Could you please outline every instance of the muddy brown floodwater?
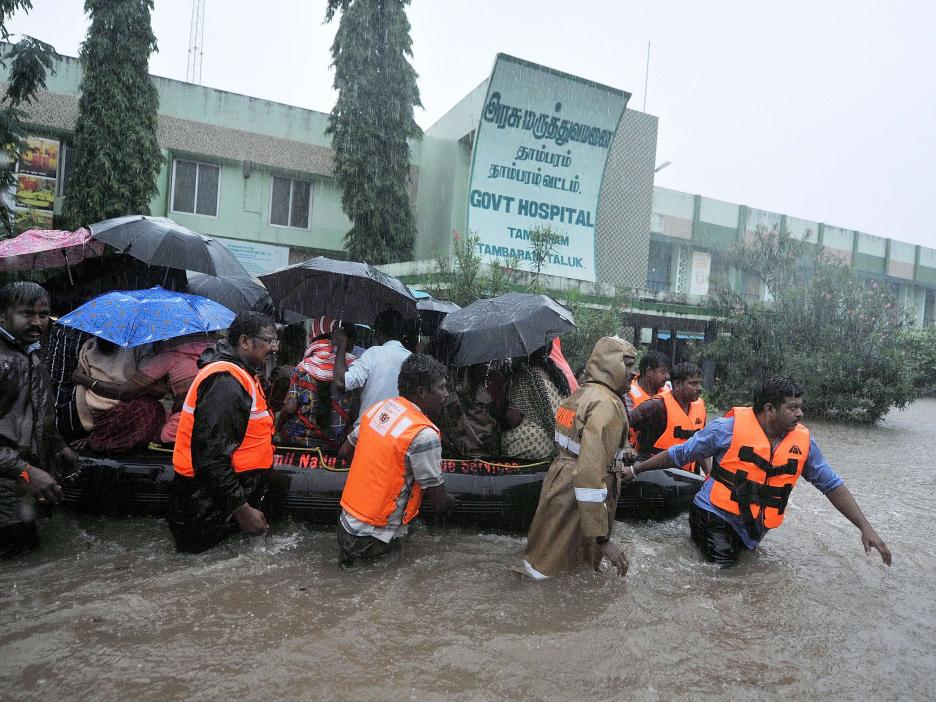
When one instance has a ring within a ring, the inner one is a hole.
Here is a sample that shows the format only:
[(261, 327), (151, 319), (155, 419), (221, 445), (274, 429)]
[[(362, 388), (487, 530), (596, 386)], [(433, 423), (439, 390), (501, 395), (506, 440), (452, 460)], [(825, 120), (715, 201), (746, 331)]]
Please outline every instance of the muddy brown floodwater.
[(936, 508), (936, 401), (926, 400), (890, 414), (877, 428), (811, 423), (814, 435), (894, 554), (892, 569), (863, 553), (858, 532), (808, 483), (794, 490), (786, 522), (733, 570), (723, 571), (702, 562), (691, 543), (685, 516), (662, 523), (618, 523), (614, 531), (631, 558), (631, 570), (623, 581), (608, 573), (587, 573), (542, 583), (526, 582), (510, 570), (521, 556), (525, 538), (465, 530), (420, 529), (400, 556), (344, 574), (336, 570), (334, 531), (285, 522), (265, 541), (238, 541), (197, 557), (174, 554), (166, 526), (154, 519), (119, 520), (60, 514), (42, 523), (43, 550), (0, 567), (0, 699), (107, 700), (482, 699), (764, 699), (932, 699), (936, 694)]

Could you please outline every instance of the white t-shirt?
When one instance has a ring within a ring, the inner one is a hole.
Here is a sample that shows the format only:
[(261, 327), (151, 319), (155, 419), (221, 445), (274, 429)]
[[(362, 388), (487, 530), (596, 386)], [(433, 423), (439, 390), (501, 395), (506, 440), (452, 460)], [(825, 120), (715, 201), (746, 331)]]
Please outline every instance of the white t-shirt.
[[(399, 396), (397, 381), (402, 363), (410, 354), (398, 340), (390, 340), (379, 346), (373, 346), (365, 351), (345, 372), (345, 388), (349, 391), (363, 388), (361, 396), (361, 415), (378, 402)], [(355, 426), (361, 421), (359, 416)]]

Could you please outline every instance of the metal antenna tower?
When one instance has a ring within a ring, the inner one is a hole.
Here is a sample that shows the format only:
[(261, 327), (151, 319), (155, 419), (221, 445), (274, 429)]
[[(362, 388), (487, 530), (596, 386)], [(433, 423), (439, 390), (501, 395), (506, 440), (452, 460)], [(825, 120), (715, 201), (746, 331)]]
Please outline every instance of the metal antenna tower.
[(190, 29), (190, 38), (189, 42), (186, 81), (196, 84), (201, 84), (203, 53), (205, 4), (207, 0), (192, 0), (192, 11)]

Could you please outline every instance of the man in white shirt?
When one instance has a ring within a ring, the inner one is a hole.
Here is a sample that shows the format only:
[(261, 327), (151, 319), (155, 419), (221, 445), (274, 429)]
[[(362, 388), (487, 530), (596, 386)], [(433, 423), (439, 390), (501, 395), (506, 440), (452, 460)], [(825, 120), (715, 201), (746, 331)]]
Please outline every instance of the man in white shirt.
[(333, 381), (338, 391), (349, 391), (363, 388), (361, 394), (361, 411), (362, 415), (376, 403), (399, 395), (397, 381), (402, 363), (411, 354), (397, 339), (403, 334), (403, 320), (398, 312), (390, 310), (379, 313), (375, 323), (375, 344), (361, 355), (350, 368), (346, 367), (345, 358), (349, 339), (340, 327), (336, 328), (333, 336), (336, 354)]

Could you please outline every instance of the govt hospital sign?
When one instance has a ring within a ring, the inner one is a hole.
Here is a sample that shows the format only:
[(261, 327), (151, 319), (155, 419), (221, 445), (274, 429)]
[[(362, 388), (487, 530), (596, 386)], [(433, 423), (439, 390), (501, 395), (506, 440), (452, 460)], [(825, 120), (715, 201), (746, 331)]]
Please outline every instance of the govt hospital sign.
[(492, 72), (474, 144), (468, 199), (467, 229), (478, 237), (478, 252), (489, 259), (519, 258), (521, 266), (528, 267), (534, 258), (528, 235), (538, 226), (549, 226), (559, 238), (542, 271), (547, 274), (595, 282), (594, 234), (599, 195), (609, 150), (630, 94), (499, 53)]

